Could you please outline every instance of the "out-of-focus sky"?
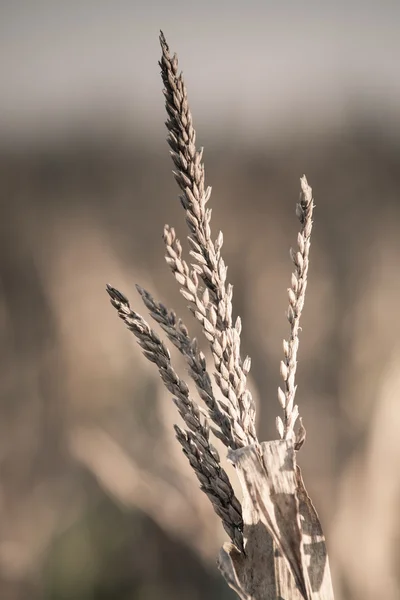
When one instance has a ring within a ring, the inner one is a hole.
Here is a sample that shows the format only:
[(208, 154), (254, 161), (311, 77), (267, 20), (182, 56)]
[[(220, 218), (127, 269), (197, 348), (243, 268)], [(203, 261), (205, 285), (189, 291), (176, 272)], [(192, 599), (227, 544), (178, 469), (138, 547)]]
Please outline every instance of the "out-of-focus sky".
[(319, 130), (344, 124), (355, 105), (381, 124), (392, 128), (398, 119), (400, 102), (400, 79), (397, 74), (400, 55), (400, 2), (385, 0), (378, 2), (347, 0), (325, 1), (213, 0), (192, 1), (78, 0), (1, 0), (0, 6), (0, 136), (5, 140), (25, 140), (51, 137), (83, 127), (125, 128), (132, 133), (152, 131), (153, 122), (159, 124), (163, 111), (160, 93), (158, 30), (163, 29), (172, 50), (177, 51), (184, 71), (197, 124), (218, 129), (230, 128), (233, 122), (238, 134), (250, 138), (265, 137), (266, 128), (272, 138), (293, 129)]

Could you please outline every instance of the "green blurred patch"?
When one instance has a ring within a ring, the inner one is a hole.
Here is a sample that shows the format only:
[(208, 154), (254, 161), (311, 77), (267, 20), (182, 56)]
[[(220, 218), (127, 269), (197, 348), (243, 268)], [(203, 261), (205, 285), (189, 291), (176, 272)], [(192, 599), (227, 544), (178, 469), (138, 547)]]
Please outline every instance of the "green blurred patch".
[(171, 538), (143, 513), (123, 511), (108, 498), (103, 497), (74, 524), (53, 541), (43, 574), (44, 584), (43, 600), (199, 600), (205, 597), (211, 600), (227, 600), (235, 598), (213, 565), (205, 565), (192, 550)]

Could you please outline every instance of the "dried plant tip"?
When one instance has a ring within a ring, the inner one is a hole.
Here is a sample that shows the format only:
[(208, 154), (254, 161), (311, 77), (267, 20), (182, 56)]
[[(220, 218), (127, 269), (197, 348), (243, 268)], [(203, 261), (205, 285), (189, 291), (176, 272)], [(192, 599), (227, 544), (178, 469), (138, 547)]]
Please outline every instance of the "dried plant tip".
[(290, 305), (287, 312), (287, 318), (290, 324), (292, 325), (294, 321), (295, 317), (293, 309)]
[(288, 369), (286, 364), (282, 361), (281, 360), (280, 367), (280, 373), (283, 380), (286, 381), (288, 377)]
[(235, 323), (235, 329), (239, 336), (240, 336), (242, 328), (241, 318), (238, 316)]
[(106, 284), (106, 289), (112, 300), (113, 300), (119, 303), (125, 304), (129, 305), (129, 302), (125, 295), (123, 294), (119, 291), (111, 286), (112, 285)]
[[(130, 331), (135, 335), (144, 355), (157, 366), (163, 382), (172, 395), (179, 412), (188, 429), (184, 431), (177, 427), (175, 428), (178, 440), (201, 484), (202, 489), (210, 498), (226, 529), (231, 532), (231, 538), (241, 552), (243, 548), (243, 540), (242, 536), (243, 526), (241, 514), (236, 511), (237, 506), (241, 507), (235, 496), (227, 475), (220, 465), (218, 453), (209, 441), (209, 426), (205, 412), (191, 399), (187, 384), (179, 378), (172, 366), (169, 352), (159, 337), (139, 314), (131, 310), (128, 299), (120, 292), (107, 284), (107, 291), (113, 304)], [(160, 304), (155, 303), (150, 294), (138, 286), (138, 290), (147, 306), (175, 342), (183, 345), (183, 350), (192, 360), (192, 373), (197, 369), (197, 361), (201, 363), (201, 356), (196, 353), (196, 343), (185, 336), (183, 324), (178, 332), (176, 328), (176, 316)], [(209, 382), (200, 368), (197, 373), (202, 380), (203, 388), (212, 403), (212, 388), (207, 386)], [(213, 411), (217, 418), (221, 413), (221, 437), (226, 436), (227, 428), (223, 420), (223, 415), (216, 404)], [(232, 520), (230, 510), (236, 514), (236, 521)]]
[(282, 420), (278, 415), (276, 418), (276, 427), (280, 437), (282, 440), (284, 437), (284, 426)]
[(287, 341), (285, 340), (283, 340), (283, 351), (286, 359), (289, 355), (289, 345)]
[(299, 418), (299, 422), (300, 424), (298, 429), (296, 433), (295, 448), (296, 451), (300, 450), (300, 449), (304, 443), (306, 438), (306, 430), (303, 424), (302, 418), (300, 416)]
[(303, 257), (301, 253), (302, 252), (297, 252), (296, 259), (296, 264), (299, 268), (300, 271), (304, 270), (303, 269)]
[[(298, 406), (296, 404), (292, 409), (288, 419), (288, 425), (287, 423), (286, 433), (287, 439), (293, 439), (294, 435), (294, 425), (296, 421), (299, 414)], [(293, 399), (290, 400), (293, 401)]]
[(312, 191), (304, 175), (301, 179), (301, 186), (300, 199), (296, 206), (296, 213), (301, 223), (301, 229), (297, 237), (298, 252), (290, 248), (290, 257), (296, 268), (291, 277), (291, 286), (288, 290), (289, 304), (286, 315), (290, 325), (290, 335), (288, 341), (284, 340), (283, 347), (285, 360), (280, 363), (280, 372), (285, 384), (285, 391), (279, 390), (278, 395), (279, 401), (284, 410), (284, 419), (283, 423), (285, 439), (294, 439), (294, 427), (298, 414), (298, 407), (293, 405), (296, 392), (295, 377), (297, 366), (297, 353), (299, 344), (300, 318), (304, 304), (308, 270), (313, 207)]
[(304, 221), (304, 216), (305, 214), (303, 209), (300, 203), (299, 202), (296, 206), (296, 215), (299, 219), (302, 224)]
[(286, 398), (285, 394), (279, 386), (278, 389), (278, 399), (283, 409), (286, 407)]
[(209, 303), (209, 292), (208, 288), (205, 288), (202, 299), (204, 307), (207, 308)]
[[(292, 392), (285, 397), (286, 405), (283, 407), (287, 409), (286, 410), (287, 414), (291, 414), (293, 408), (294, 398), (294, 392)], [(288, 387), (292, 388), (291, 387), (290, 384)]]
[[(189, 243), (191, 247), (191, 254), (196, 262), (190, 274), (186, 264), (182, 259), (181, 248), (172, 228), (164, 227), (164, 237), (167, 253), (167, 262), (181, 286), (181, 293), (190, 303), (189, 309), (201, 323), (204, 333), (213, 348), (217, 339), (223, 349), (223, 354), (213, 354), (215, 364), (220, 376), (217, 381), (223, 386), (222, 392), (229, 397), (230, 404), (236, 415), (228, 416), (237, 419), (238, 428), (233, 428), (233, 434), (239, 431), (245, 434), (235, 440), (236, 446), (257, 443), (255, 429), (255, 406), (251, 395), (246, 388), (246, 377), (240, 357), (240, 343), (241, 323), (239, 318), (235, 323), (236, 337), (232, 331), (232, 286), (226, 282), (227, 276), (227, 268), (220, 252), (223, 242), (223, 234), (219, 233), (214, 243), (212, 239), (210, 224), (212, 212), (206, 205), (210, 197), (211, 188), (205, 186), (205, 172), (202, 160), (203, 150), (196, 150), (195, 141), (196, 136), (182, 74), (178, 74), (178, 64), (176, 59), (171, 58), (165, 38), (161, 36), (162, 57), (160, 63), (162, 77), (164, 85), (165, 105), (169, 117), (166, 123), (171, 156), (176, 169), (175, 178), (181, 190), (180, 201), (186, 213), (186, 221), (189, 228)], [(201, 296), (199, 290), (198, 275), (205, 290)], [(228, 344), (222, 344), (220, 338), (227, 333)]]
[(304, 253), (305, 248), (305, 244), (303, 235), (299, 232), (298, 234), (297, 241), (299, 249), (301, 253)]
[(290, 288), (288, 288), (288, 292), (289, 300), (290, 303), (293, 307), (296, 303), (296, 295), (294, 291)]
[(216, 253), (219, 253), (222, 247), (223, 243), (223, 235), (221, 231), (220, 231), (216, 240), (215, 245), (215, 249)]
[(243, 363), (243, 371), (245, 375), (249, 375), (248, 374), (251, 368), (251, 358), (248, 356), (247, 355)]
[(302, 204), (303, 204), (308, 207), (313, 201), (312, 194), (312, 189), (309, 185), (308, 183), (305, 175), (303, 175), (300, 180), (301, 184), (301, 188), (302, 192), (301, 199)]

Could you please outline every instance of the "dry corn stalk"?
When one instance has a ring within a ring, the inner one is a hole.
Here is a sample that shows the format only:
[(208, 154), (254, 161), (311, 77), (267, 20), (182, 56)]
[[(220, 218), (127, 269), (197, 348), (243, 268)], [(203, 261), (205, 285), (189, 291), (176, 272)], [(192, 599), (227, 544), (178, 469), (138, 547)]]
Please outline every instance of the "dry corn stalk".
[[(198, 479), (202, 490), (206, 493), (231, 540), (221, 550), (218, 564), (224, 578), (243, 600), (333, 600), (333, 594), (325, 541), (317, 514), (305, 489), (296, 457), (305, 439), (305, 430), (300, 419), (297, 431), (295, 427), (299, 414), (298, 406), (294, 404), (299, 325), (306, 291), (313, 209), (312, 191), (305, 177), (301, 177), (301, 191), (296, 210), (301, 226), (297, 239), (298, 249), (291, 252), (294, 269), (289, 290), (289, 306), (287, 314), (290, 327), (289, 339), (283, 343), (284, 359), (279, 366), (284, 386), (278, 390), (278, 398), (284, 414), (276, 420), (280, 441), (259, 443), (255, 427), (255, 406), (246, 380), (252, 363), (249, 357), (242, 359), (240, 349), (241, 319), (232, 320), (232, 285), (227, 282), (227, 269), (221, 254), (223, 236), (221, 231), (213, 241), (210, 224), (212, 210), (206, 206), (212, 189), (206, 186), (202, 150), (195, 147), (195, 133), (182, 74), (178, 72), (177, 55), (171, 56), (162, 31), (160, 37), (162, 53), (160, 64), (168, 119), (166, 123), (171, 156), (176, 168), (174, 175), (181, 190), (180, 200), (185, 212), (193, 263), (189, 265), (183, 258), (182, 247), (172, 227), (166, 225), (164, 229), (167, 262), (193, 315), (200, 323), (211, 350), (215, 369), (214, 379), (224, 398), (223, 402), (216, 398), (204, 355), (183, 322), (145, 290), (136, 286), (151, 316), (161, 327), (169, 340), (184, 356), (204, 408), (191, 398), (187, 384), (176, 375), (167, 347), (142, 317), (131, 309), (128, 299), (113, 287), (107, 286), (111, 301), (121, 318), (137, 338), (145, 356), (155, 364), (185, 424), (185, 429), (175, 425), (176, 436)], [(229, 459), (235, 466), (242, 488), (242, 503), (237, 499), (217, 452), (210, 440), (211, 432), (225, 444)]]

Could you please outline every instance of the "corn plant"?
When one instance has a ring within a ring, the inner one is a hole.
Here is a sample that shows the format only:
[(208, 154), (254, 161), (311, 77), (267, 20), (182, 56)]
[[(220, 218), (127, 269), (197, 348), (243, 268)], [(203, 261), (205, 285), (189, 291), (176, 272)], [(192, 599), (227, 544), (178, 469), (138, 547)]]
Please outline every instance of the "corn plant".
[[(208, 496), (230, 540), (223, 545), (218, 560), (219, 569), (227, 582), (242, 600), (333, 600), (333, 593), (325, 540), (316, 511), (306, 491), (296, 457), (305, 441), (306, 434), (295, 399), (296, 391), (295, 380), (301, 316), (306, 293), (314, 203), (311, 189), (304, 175), (300, 181), (301, 189), (296, 211), (300, 224), (296, 250), (290, 250), (294, 267), (288, 292), (289, 302), (287, 313), (289, 336), (283, 343), (283, 359), (280, 364), (282, 387), (278, 389), (278, 399), (283, 414), (275, 419), (279, 440), (264, 442), (258, 440), (255, 424), (256, 408), (247, 381), (251, 365), (250, 357), (241, 357), (241, 320), (232, 318), (233, 287), (227, 280), (227, 268), (222, 256), (223, 236), (220, 231), (214, 240), (211, 229), (210, 187), (206, 187), (203, 150), (196, 147), (196, 136), (183, 77), (179, 72), (177, 56), (172, 56), (162, 31), (159, 38), (162, 52), (160, 63), (164, 92), (170, 153), (175, 167), (174, 176), (181, 192), (179, 198), (186, 215), (192, 264), (187, 263), (174, 229), (168, 225), (164, 226), (165, 259), (176, 280), (192, 314), (199, 322), (210, 347), (214, 372), (211, 378), (205, 356), (181, 319), (139, 285), (137, 290), (152, 318), (160, 325), (166, 337), (184, 357), (202, 404), (192, 398), (188, 386), (175, 372), (167, 346), (141, 315), (134, 311), (125, 295), (108, 284), (107, 289), (112, 304), (128, 328), (136, 337), (145, 357), (154, 363), (182, 418), (184, 426), (175, 425), (176, 436), (200, 484), (201, 490)], [(225, 445), (228, 459), (234, 466), (242, 488), (242, 499), (237, 498), (212, 441), (213, 435)], [(221, 390), (222, 399), (218, 399), (214, 393), (214, 384)]]

